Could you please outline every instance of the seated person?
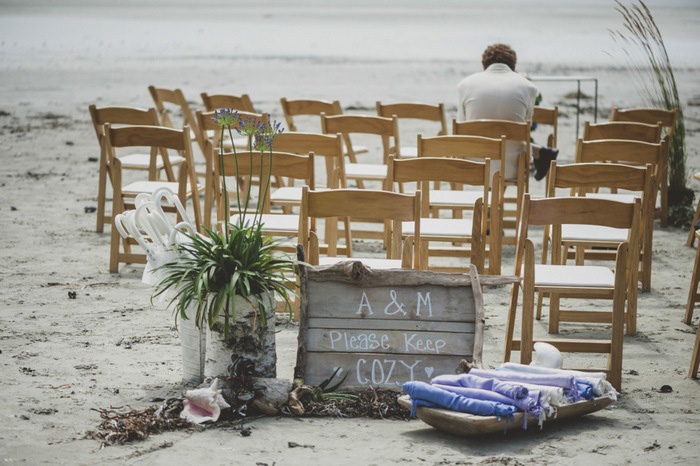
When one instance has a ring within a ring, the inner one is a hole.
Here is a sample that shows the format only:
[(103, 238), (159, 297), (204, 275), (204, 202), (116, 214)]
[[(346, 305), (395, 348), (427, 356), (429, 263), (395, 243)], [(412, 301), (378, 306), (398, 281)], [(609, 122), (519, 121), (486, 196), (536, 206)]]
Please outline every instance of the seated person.
[[(486, 48), (482, 56), (483, 71), (467, 76), (458, 85), (459, 98), (458, 113), (458, 121), (465, 121), (485, 119), (506, 120), (520, 122), (531, 122), (534, 105), (538, 90), (532, 83), (521, 75), (515, 72), (516, 54), (510, 47), (504, 44), (495, 44)], [(546, 175), (551, 161), (557, 158), (558, 150), (532, 144), (532, 156), (536, 170), (535, 179), (539, 181)], [(506, 141), (505, 180), (511, 180), (517, 177), (518, 156), (524, 149), (525, 143), (514, 141)], [(497, 171), (498, 166), (493, 164)]]

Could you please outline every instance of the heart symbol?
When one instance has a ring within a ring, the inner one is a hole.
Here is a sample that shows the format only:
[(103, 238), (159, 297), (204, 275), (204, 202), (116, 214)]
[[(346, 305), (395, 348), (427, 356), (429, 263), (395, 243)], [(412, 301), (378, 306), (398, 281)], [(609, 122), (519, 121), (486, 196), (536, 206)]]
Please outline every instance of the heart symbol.
[(430, 379), (434, 371), (434, 368), (432, 367), (425, 367), (424, 370), (428, 378)]

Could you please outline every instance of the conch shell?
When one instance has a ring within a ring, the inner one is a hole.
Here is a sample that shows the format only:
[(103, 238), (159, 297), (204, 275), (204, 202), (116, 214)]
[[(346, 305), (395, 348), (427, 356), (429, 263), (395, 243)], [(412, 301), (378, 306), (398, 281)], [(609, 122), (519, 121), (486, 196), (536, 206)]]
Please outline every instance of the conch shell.
[(220, 382), (218, 378), (213, 381), (210, 387), (186, 391), (186, 398), (183, 403), (185, 407), (179, 416), (194, 423), (199, 424), (209, 421), (216, 422), (220, 415), (222, 409), (231, 407), (224, 399), (222, 395), (222, 390), (219, 388)]
[(560, 351), (552, 345), (544, 342), (538, 342), (533, 345), (535, 350), (534, 359), (530, 365), (539, 367), (555, 369), (561, 369), (562, 365), (562, 356)]

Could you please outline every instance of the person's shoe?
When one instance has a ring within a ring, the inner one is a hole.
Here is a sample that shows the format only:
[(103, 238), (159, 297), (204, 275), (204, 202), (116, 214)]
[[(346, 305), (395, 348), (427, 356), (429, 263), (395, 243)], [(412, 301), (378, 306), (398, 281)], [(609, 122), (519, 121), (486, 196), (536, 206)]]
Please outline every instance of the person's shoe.
[(533, 161), (536, 169), (535, 177), (534, 175), (535, 180), (539, 181), (545, 177), (549, 169), (552, 160), (556, 160), (559, 150), (557, 149), (542, 147), (539, 152), (539, 157)]

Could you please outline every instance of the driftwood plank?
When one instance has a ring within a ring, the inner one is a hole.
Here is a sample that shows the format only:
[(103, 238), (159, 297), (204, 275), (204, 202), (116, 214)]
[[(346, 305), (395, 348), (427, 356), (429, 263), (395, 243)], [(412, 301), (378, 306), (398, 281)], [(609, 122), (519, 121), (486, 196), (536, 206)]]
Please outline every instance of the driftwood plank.
[(311, 276), (309, 276), (307, 317), (346, 318), (353, 318), (370, 320), (379, 319), (411, 320), (464, 321), (474, 321), (475, 315), (474, 295), (470, 283), (459, 287), (436, 286), (431, 284), (415, 285), (405, 285), (401, 284), (377, 287), (368, 287), (330, 281), (318, 282)]
[(306, 384), (317, 385), (332, 374), (337, 367), (341, 368), (335, 381), (349, 373), (341, 388), (348, 389), (355, 389), (370, 386), (393, 389), (400, 389), (403, 383), (414, 380), (428, 382), (433, 377), (440, 374), (451, 374), (456, 373), (460, 359), (453, 356), (425, 355), (421, 356), (373, 353), (363, 353), (307, 352), (307, 365), (304, 380)]
[(426, 354), (439, 355), (471, 356), (474, 344), (474, 335), (465, 333), (388, 331), (367, 329), (357, 330), (335, 329), (318, 329), (310, 328), (307, 335), (307, 351), (320, 352), (361, 352), (422, 355)]
[(308, 324), (309, 328), (325, 329), (366, 329), (370, 328), (378, 330), (428, 331), (429, 332), (447, 332), (474, 333), (476, 325), (472, 322), (442, 322), (420, 321), (376, 320), (371, 320), (371, 327), (366, 320), (358, 319), (320, 318), (308, 318)]

